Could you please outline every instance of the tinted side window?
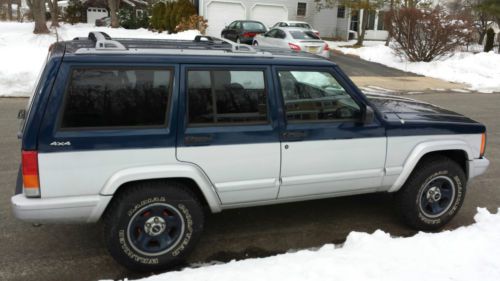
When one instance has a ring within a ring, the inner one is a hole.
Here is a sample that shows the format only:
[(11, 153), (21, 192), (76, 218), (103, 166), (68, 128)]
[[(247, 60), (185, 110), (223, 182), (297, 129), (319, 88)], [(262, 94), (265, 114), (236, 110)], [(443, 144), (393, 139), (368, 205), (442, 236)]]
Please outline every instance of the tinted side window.
[(269, 37), (273, 37), (272, 38), (276, 37), (278, 29), (273, 29), (267, 33), (268, 38)]
[(72, 72), (70, 83), (66, 93), (64, 111), (62, 117), (61, 128), (84, 128), (146, 126), (159, 126), (167, 124), (167, 108), (170, 96), (172, 74), (171, 70), (135, 69), (77, 69)]
[(283, 98), (285, 103), (286, 117), (289, 122), (319, 121), (338, 120), (336, 121), (353, 120), (360, 118), (361, 112), (359, 106), (330, 73), (317, 71), (280, 71), (279, 76)]
[(217, 70), (215, 71), (201, 70), (192, 70), (188, 72), (188, 110), (189, 126), (196, 126), (204, 125), (259, 124), (267, 123), (267, 91), (265, 86), (264, 71)]

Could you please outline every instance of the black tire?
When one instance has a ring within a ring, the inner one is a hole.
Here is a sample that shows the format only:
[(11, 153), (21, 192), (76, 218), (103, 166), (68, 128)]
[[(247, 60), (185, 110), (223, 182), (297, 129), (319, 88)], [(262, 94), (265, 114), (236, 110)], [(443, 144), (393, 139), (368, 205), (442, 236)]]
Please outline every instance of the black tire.
[(444, 156), (437, 155), (428, 158), (419, 163), (402, 188), (396, 194), (396, 201), (399, 213), (406, 224), (415, 229), (431, 231), (439, 229), (449, 222), (456, 215), (463, 203), (466, 191), (466, 177), (462, 168), (454, 161)]
[(253, 44), (253, 46), (259, 46), (258, 41), (254, 41)]
[(204, 217), (203, 210), (195, 195), (183, 184), (176, 182), (167, 182), (154, 181), (138, 183), (128, 187), (122, 192), (116, 195), (106, 213), (104, 220), (104, 226), (105, 242), (110, 253), (117, 262), (129, 269), (136, 271), (156, 271), (171, 268), (181, 263), (193, 248), (200, 237), (203, 229)]

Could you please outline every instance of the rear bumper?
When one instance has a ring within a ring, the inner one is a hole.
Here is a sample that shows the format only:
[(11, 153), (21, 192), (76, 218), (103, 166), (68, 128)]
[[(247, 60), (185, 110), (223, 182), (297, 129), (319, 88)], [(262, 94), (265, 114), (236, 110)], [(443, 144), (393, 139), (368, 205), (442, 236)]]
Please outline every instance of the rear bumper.
[(14, 216), (18, 219), (30, 222), (41, 223), (49, 223), (53, 222), (62, 223), (69, 223), (94, 222), (98, 221), (112, 197), (113, 196), (103, 196), (99, 195), (89, 196), (67, 197), (51, 198), (27, 198), (22, 194), (18, 194), (10, 198)]
[(469, 161), (469, 180), (473, 178), (483, 174), (487, 169), (489, 167), (490, 161), (486, 158), (482, 158), (476, 159)]

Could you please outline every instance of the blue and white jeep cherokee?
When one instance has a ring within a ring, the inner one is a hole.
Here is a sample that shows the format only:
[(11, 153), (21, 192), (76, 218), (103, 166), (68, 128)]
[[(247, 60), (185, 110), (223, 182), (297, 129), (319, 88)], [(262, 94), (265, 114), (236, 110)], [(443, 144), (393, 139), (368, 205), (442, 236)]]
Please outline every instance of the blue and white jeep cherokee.
[(54, 44), (28, 107), (19, 136), (22, 140), (22, 166), (15, 195), (12, 199), (13, 212), (18, 219), (35, 222), (104, 222), (106, 244), (112, 256), (123, 265), (134, 270), (158, 270), (182, 261), (194, 246), (203, 229), (205, 211), (218, 212), (226, 209), (375, 192), (394, 192), (398, 210), (405, 222), (412, 227), (425, 230), (437, 229), (451, 220), (463, 203), (467, 183), (487, 169), (489, 162), (484, 156), (486, 138), (485, 126), (459, 114), (432, 105), (398, 97), (364, 95), (335, 63), (312, 55), (284, 50), (235, 45), (208, 37), (198, 37), (193, 41), (160, 41), (117, 39), (95, 32), (87, 37)]

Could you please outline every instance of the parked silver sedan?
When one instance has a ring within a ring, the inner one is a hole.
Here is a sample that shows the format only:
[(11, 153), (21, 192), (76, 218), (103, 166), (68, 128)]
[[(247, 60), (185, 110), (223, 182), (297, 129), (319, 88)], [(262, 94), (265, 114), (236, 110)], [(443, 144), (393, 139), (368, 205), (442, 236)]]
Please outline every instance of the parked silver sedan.
[(319, 38), (316, 34), (310, 30), (298, 28), (274, 28), (264, 34), (260, 34), (254, 37), (253, 44), (255, 46), (266, 46), (288, 48), (297, 51), (305, 51), (328, 58), (329, 56), (329, 47), (327, 43)]

